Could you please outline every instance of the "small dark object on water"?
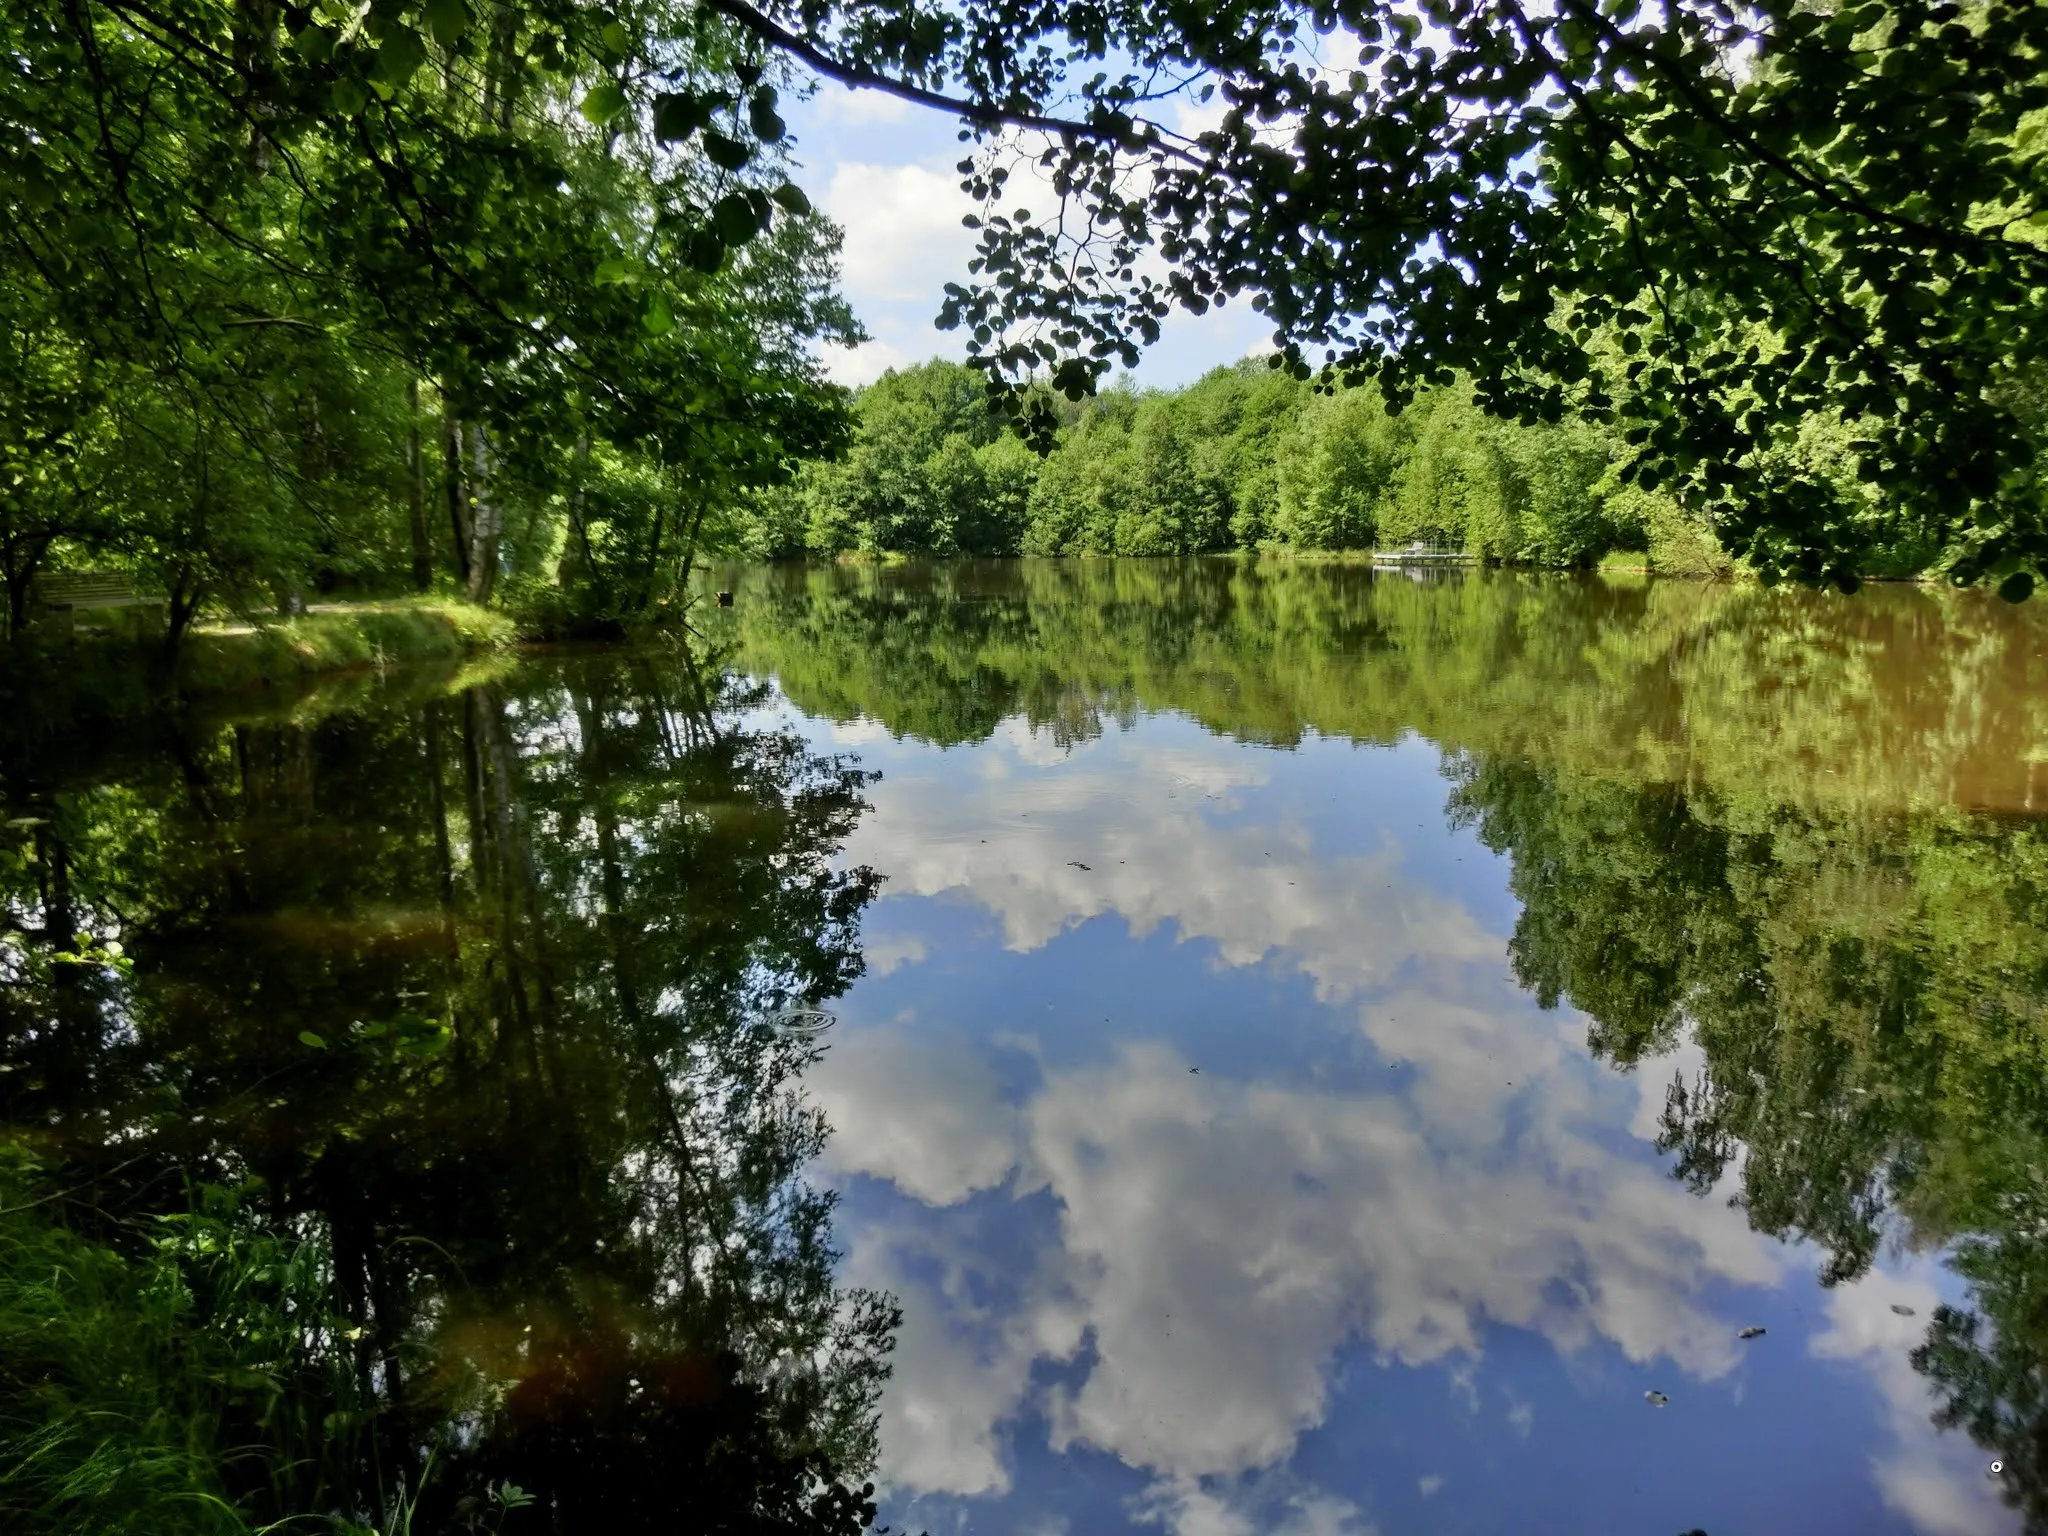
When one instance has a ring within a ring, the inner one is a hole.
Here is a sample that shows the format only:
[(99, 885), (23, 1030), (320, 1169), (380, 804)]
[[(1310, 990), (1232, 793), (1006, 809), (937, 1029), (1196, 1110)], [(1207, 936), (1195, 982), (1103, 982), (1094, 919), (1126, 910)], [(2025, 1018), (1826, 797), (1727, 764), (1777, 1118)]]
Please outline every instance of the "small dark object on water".
[(1665, 1407), (1669, 1401), (1668, 1396), (1660, 1391), (1649, 1390), (1644, 1393), (1646, 1402), (1655, 1407)]
[(1911, 1317), (1915, 1315), (1915, 1310), (1911, 1307), (1895, 1303), (1889, 1309), (1894, 1313), (1903, 1317)]
[(731, 608), (734, 603), (734, 594), (728, 590), (717, 591), (715, 599), (717, 606), (723, 608)]
[(1088, 864), (1078, 861), (1068, 861), (1069, 866), (1085, 872), (1089, 872), (1091, 868)]
[(1745, 1340), (1763, 1336), (1767, 1331), (1764, 1327), (1752, 1325), (1739, 1330), (1738, 1338)]

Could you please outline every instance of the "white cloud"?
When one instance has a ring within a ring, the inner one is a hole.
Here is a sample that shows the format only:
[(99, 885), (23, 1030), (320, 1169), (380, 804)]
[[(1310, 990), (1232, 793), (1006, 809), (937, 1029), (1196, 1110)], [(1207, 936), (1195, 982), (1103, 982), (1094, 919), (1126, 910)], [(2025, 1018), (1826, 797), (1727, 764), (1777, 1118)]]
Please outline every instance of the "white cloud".
[(1352, 1501), (1281, 1477), (1254, 1488), (1229, 1480), (1202, 1480), (1181, 1476), (1156, 1480), (1130, 1503), (1130, 1514), (1139, 1523), (1156, 1524), (1177, 1536), (1372, 1536), (1373, 1528)]
[(902, 123), (909, 119), (917, 109), (901, 98), (882, 91), (847, 87), (833, 82), (821, 82), (818, 93), (812, 104), (815, 122), (845, 127), (861, 128)]
[[(1070, 1360), (1086, 1339), (1092, 1362), (1081, 1380), (1038, 1399), (1055, 1449), (1092, 1446), (1185, 1489), (1278, 1464), (1326, 1413), (1335, 1354), (1353, 1338), (1408, 1366), (1478, 1356), (1487, 1323), (1533, 1329), (1566, 1354), (1605, 1338), (1636, 1362), (1664, 1357), (1700, 1379), (1723, 1375), (1736, 1361), (1732, 1324), (1709, 1313), (1700, 1294), (1712, 1284), (1769, 1284), (1781, 1274), (1777, 1252), (1723, 1204), (1701, 1202), (1574, 1123), (1590, 1108), (1559, 1060), (1532, 1107), (1538, 1121), (1506, 1146), (1503, 1116), (1441, 1094), (1461, 1123), (1445, 1126), (1422, 1095), (1263, 1087), (1190, 1074), (1183, 1056), (1160, 1044), (1134, 1045), (1110, 1063), (1050, 1073), (1011, 1124), (946, 1040), (927, 1049), (946, 1069), (918, 1078), (919, 1042), (882, 1030), (871, 1060), (826, 1090), (839, 1166), (895, 1178), (908, 1194), (943, 1203), (1000, 1182), (1014, 1157), (1018, 1192), (1046, 1191), (1059, 1211), (1059, 1234), (1029, 1276), (1008, 1275), (964, 1242), (938, 1262), (927, 1223), (853, 1231), (854, 1275), (899, 1292), (910, 1320), (884, 1413), (885, 1472), (892, 1483), (928, 1491), (978, 1491), (1002, 1485), (998, 1427), (1026, 1405), (1031, 1359)], [(1175, 1532), (1227, 1531), (1228, 1508), (1177, 1493)], [(937, 1111), (950, 1093), (966, 1108), (931, 1128), (903, 1126), (916, 1107)], [(1493, 1020), (1505, 1058), (1511, 1036), (1545, 1033), (1505, 1008)], [(961, 1303), (1009, 1284), (1014, 1298), (1000, 1307)]]
[[(891, 892), (927, 895), (959, 890), (1002, 919), (1006, 945), (1020, 951), (1040, 947), (1078, 920), (1115, 911), (1141, 936), (1170, 921), (1184, 937), (1214, 940), (1227, 963), (1244, 966), (1277, 951), (1314, 978), (1329, 999), (1354, 994), (1414, 960), (1498, 961), (1506, 936), (1488, 933), (1460, 904), (1415, 888), (1403, 875), (1403, 850), (1390, 842), (1369, 853), (1339, 857), (1318, 853), (1303, 828), (1218, 825), (1213, 818), (1264, 776), (1256, 757), (1228, 759), (1185, 749), (1142, 749), (1120, 741), (1093, 762), (1077, 754), (1071, 762), (1046, 738), (1012, 726), (976, 750), (982, 777), (965, 783), (955, 774), (893, 772), (870, 792), (875, 811), (848, 842), (847, 858), (889, 871)], [(1056, 773), (1029, 771), (1047, 761), (1061, 764)]]
[(854, 348), (827, 346), (822, 353), (827, 376), (835, 382), (851, 388), (858, 388), (873, 382), (892, 369), (901, 369), (926, 360), (928, 353), (917, 353), (883, 339), (873, 338)]
[(1876, 1483), (1885, 1502), (1928, 1536), (1984, 1536), (2012, 1531), (2019, 1524), (2014, 1513), (2000, 1504), (1977, 1449), (1964, 1435), (1940, 1435), (1930, 1423), (1934, 1405), (1927, 1381), (1911, 1367), (1910, 1353), (1923, 1340), (1928, 1318), (1941, 1298), (1934, 1284), (1935, 1262), (1923, 1257), (1898, 1270), (1876, 1269), (1857, 1282), (1835, 1288), (1828, 1296), (1829, 1330), (1813, 1339), (1810, 1350), (1816, 1357), (1859, 1365), (1873, 1377), (1888, 1411), (1891, 1446), (1871, 1460)]
[(884, 976), (904, 965), (920, 963), (928, 957), (929, 949), (925, 939), (913, 934), (897, 934), (864, 938), (862, 949), (868, 975)]
[(827, 1153), (828, 1165), (884, 1177), (915, 1198), (933, 1206), (951, 1205), (1002, 1182), (1018, 1161), (1019, 1143), (1015, 1112), (1004, 1101), (985, 1059), (959, 1034), (907, 1036), (899, 1024), (841, 1034), (806, 1080), (811, 1093), (838, 1132)]
[(843, 269), (847, 289), (859, 310), (863, 300), (926, 300), (935, 313), (946, 282), (963, 280), (974, 243), (974, 234), (960, 225), (961, 216), (973, 210), (953, 173), (915, 164), (890, 165), (852, 162), (836, 165), (824, 201), (825, 212), (845, 230)]

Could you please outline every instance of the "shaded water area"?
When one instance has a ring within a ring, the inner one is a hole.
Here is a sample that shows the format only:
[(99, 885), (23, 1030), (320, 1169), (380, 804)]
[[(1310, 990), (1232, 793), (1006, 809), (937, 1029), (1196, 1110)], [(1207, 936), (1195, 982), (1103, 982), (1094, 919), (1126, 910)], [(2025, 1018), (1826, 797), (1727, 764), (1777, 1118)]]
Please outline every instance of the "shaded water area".
[(1852, 598), (1726, 586), (1214, 560), (717, 571), (736, 599), (685, 646), (528, 656), (473, 677), (396, 676), (94, 736), (23, 717), (5, 728), (0, 1019), (0, 1437), (41, 1448), (32, 1476), (0, 1468), (0, 1510), (80, 1508), (206, 1478), (221, 1501), (175, 1529), (401, 1527), (422, 1531), (849, 1531), (867, 1518), (927, 1532), (1993, 1532), (2048, 1526), (2048, 618), (1975, 595), (1875, 586)]

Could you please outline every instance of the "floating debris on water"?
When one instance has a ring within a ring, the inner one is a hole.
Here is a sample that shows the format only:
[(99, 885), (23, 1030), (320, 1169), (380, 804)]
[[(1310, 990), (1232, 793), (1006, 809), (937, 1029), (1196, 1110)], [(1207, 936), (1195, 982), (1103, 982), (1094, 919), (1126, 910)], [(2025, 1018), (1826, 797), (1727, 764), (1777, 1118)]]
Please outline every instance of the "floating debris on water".
[(1667, 1395), (1659, 1391), (1653, 1390), (1647, 1390), (1644, 1395), (1646, 1402), (1655, 1407), (1662, 1407), (1668, 1405), (1669, 1399)]
[(1084, 872), (1090, 872), (1091, 868), (1088, 864), (1075, 860), (1069, 860), (1068, 865)]
[(1911, 1317), (1915, 1315), (1915, 1308), (1894, 1302), (1889, 1309), (1894, 1313), (1903, 1317)]
[(1738, 1333), (1738, 1338), (1746, 1340), (1762, 1336), (1767, 1332), (1766, 1327), (1753, 1325), (1742, 1328)]

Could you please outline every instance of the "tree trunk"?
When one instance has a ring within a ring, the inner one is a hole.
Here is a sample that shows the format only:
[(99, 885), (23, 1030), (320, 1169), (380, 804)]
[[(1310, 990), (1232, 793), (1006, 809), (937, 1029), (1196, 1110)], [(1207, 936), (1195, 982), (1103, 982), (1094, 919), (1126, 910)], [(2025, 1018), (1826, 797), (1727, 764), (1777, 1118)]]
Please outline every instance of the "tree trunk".
[(429, 590), (432, 580), (432, 557), (425, 510), (425, 480), (419, 418), (419, 384), (416, 378), (408, 381), (408, 400), (410, 411), (410, 423), (407, 444), (407, 462), (410, 484), (409, 504), (413, 585), (420, 593)]
[(470, 501), (470, 538), (466, 587), (469, 600), (480, 605), (488, 604), (495, 583), (503, 529), (503, 511), (493, 481), (493, 465), (487, 430), (479, 424), (472, 423), (457, 429), (467, 434), (471, 474)]
[(470, 563), (471, 523), (462, 462), (461, 445), (463, 426), (444, 410), (442, 425), (442, 442), (447, 496), (457, 574), (466, 588), (470, 580)]
[(11, 640), (19, 640), (29, 622), (30, 601), (36, 575), (49, 548), (50, 540), (29, 538), (16, 543), (10, 542), (5, 551), (5, 573), (8, 607), (8, 633)]
[(510, 5), (500, 4), (494, 10), (481, 106), (485, 121), (501, 131), (509, 131), (513, 116), (520, 60), (515, 49), (519, 16)]
[(579, 434), (572, 466), (571, 490), (568, 500), (570, 534), (557, 570), (557, 586), (566, 592), (596, 578), (594, 555), (590, 546), (585, 515), (585, 492), (591, 443), (587, 430)]
[(706, 498), (700, 493), (683, 554), (679, 586), (686, 603), (688, 596), (688, 585), (693, 572), (699, 537), (706, 508)]

